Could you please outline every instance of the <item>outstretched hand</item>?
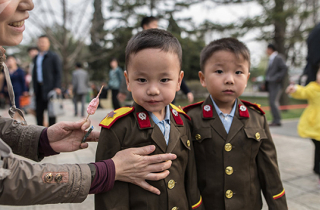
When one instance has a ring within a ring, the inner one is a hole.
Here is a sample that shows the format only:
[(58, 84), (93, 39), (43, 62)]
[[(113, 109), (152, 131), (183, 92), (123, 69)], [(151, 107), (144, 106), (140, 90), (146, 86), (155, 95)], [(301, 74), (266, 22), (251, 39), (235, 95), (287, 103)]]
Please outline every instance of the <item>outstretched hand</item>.
[(296, 90), (296, 86), (292, 84), (290, 84), (286, 89), (286, 93), (289, 94), (291, 94), (295, 92)]
[[(47, 133), (48, 138), (50, 145), (54, 151), (59, 152), (70, 152), (75, 151), (79, 149), (87, 148), (88, 147), (88, 143), (81, 143), (82, 140), (86, 132), (85, 130), (90, 127), (91, 121), (89, 120), (85, 121), (85, 119), (82, 120), (77, 122), (60, 122), (53, 125), (48, 128)], [(100, 132), (96, 131), (92, 131), (86, 140), (86, 141), (97, 142), (99, 138)]]
[(156, 188), (147, 183), (145, 180), (152, 180), (154, 181), (166, 178), (169, 174), (168, 170), (171, 166), (173, 160), (177, 158), (177, 156), (173, 154), (162, 154), (147, 156), (155, 150), (155, 146), (152, 145), (139, 148), (132, 148), (124, 150), (117, 152), (115, 156), (112, 159), (115, 165), (116, 173), (115, 179), (118, 180), (135, 184), (141, 187), (146, 190), (159, 195), (160, 193), (159, 189)]

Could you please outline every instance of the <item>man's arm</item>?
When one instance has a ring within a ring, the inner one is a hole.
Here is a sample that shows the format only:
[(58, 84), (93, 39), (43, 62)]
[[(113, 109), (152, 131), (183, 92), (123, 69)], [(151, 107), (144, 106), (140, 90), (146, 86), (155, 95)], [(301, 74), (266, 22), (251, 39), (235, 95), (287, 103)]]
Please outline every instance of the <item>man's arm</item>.
[(275, 81), (279, 82), (282, 81), (287, 73), (288, 69), (288, 67), (287, 67), (285, 62), (281, 55), (276, 56), (278, 57), (277, 62), (277, 80)]
[(61, 89), (61, 85), (62, 69), (62, 65), (59, 57), (57, 56), (59, 55), (54, 54), (52, 59), (53, 59), (54, 76), (54, 86), (55, 90), (57, 88)]

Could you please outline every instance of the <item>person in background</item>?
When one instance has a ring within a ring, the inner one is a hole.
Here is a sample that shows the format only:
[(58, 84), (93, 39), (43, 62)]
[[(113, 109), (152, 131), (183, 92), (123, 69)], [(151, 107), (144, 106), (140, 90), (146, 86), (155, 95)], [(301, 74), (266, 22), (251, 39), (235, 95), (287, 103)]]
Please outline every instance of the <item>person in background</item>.
[[(15, 99), (15, 104), (17, 108), (20, 108), (20, 97), (23, 96), (28, 96), (28, 93), (25, 81), (25, 75), (24, 71), (20, 68), (18, 67), (16, 58), (12, 55), (7, 57), (6, 64), (8, 68), (10, 75), (10, 77), (14, 91)], [(8, 92), (7, 84), (5, 80), (4, 85), (2, 91), (6, 96), (7, 97), (9, 97)]]
[(319, 51), (320, 47), (320, 23), (317, 23), (310, 33), (309, 33), (306, 43), (307, 41), (307, 49), (308, 47), (307, 54), (307, 58), (306, 56), (307, 63), (303, 72), (299, 79), (299, 84), (303, 83), (302, 82), (302, 77), (305, 76), (307, 77), (304, 85), (306, 85), (310, 82), (312, 81), (316, 81), (317, 74), (318, 68), (318, 64), (320, 61), (320, 55)]
[[(39, 53), (34, 59), (34, 66), (32, 78), (34, 91), (36, 100), (36, 116), (38, 125), (43, 125), (44, 112), (47, 108), (48, 104), (48, 94), (51, 90), (55, 90), (57, 94), (61, 94), (61, 79), (62, 69), (61, 62), (57, 54), (51, 51), (50, 50), (50, 41), (47, 35), (43, 35), (38, 38), (38, 45)], [(54, 124), (56, 121), (56, 117), (49, 117), (48, 115), (49, 126)]]
[(318, 184), (320, 187), (320, 131), (319, 133), (320, 127), (320, 71), (320, 67), (318, 63), (318, 70), (316, 76), (316, 81), (310, 81), (305, 87), (298, 85), (289, 85), (286, 90), (286, 93), (290, 94), (293, 98), (297, 99), (308, 100), (308, 107), (304, 111), (300, 118), (298, 126), (298, 132), (301, 137), (306, 138), (311, 138), (315, 146), (314, 161), (314, 165), (313, 169), (315, 173), (319, 176)]
[(81, 117), (84, 117), (85, 115), (85, 106), (86, 98), (88, 91), (88, 85), (89, 79), (87, 71), (86, 72), (83, 68), (82, 70), (82, 64), (78, 62), (75, 65), (75, 69), (72, 75), (73, 98), (74, 102), (74, 106), (75, 110), (74, 112), (74, 116), (77, 116), (78, 114), (78, 102), (80, 99), (81, 103)]
[(28, 55), (29, 57), (31, 61), (30, 60), (28, 71), (30, 76), (29, 87), (30, 103), (27, 110), (27, 113), (31, 113), (32, 115), (36, 116), (36, 111), (35, 113), (36, 108), (36, 104), (34, 92), (33, 85), (32, 77), (34, 65), (34, 60), (35, 56), (37, 56), (39, 52), (37, 47), (30, 47), (27, 49)]
[(282, 55), (278, 54), (277, 50), (276, 52), (276, 47), (272, 44), (268, 44), (266, 52), (269, 57), (268, 67), (266, 73), (265, 79), (267, 90), (269, 93), (269, 104), (271, 109), (272, 117), (273, 117), (272, 122), (269, 126), (281, 126), (281, 117), (279, 107), (279, 103), (280, 97), (284, 87), (282, 87), (282, 82), (285, 77), (287, 73), (287, 67), (284, 59)]
[(118, 62), (117, 59), (113, 58), (110, 63), (111, 69), (109, 72), (109, 76), (108, 89), (111, 89), (112, 93), (112, 99), (113, 109), (117, 109), (121, 107), (118, 99), (117, 96), (118, 95), (121, 82), (123, 79), (124, 78), (122, 69), (118, 66)]

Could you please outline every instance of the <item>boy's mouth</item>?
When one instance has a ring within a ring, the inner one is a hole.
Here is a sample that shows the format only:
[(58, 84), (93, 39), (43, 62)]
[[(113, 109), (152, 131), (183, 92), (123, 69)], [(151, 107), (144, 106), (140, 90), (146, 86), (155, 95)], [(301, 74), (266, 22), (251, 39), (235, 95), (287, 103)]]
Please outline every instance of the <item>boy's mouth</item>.
[(225, 90), (222, 92), (227, 93), (234, 93), (234, 91), (232, 90)]
[(14, 27), (22, 27), (24, 24), (24, 20), (20, 21), (14, 22), (7, 24)]

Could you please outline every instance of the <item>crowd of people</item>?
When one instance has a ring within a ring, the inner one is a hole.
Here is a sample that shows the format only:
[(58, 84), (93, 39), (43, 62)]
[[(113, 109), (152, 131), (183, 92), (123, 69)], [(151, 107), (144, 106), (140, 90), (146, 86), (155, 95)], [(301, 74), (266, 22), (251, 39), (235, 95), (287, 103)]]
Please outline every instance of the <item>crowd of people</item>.
[[(234, 38), (222, 38), (211, 42), (204, 47), (200, 54), (199, 82), (209, 93), (208, 97), (203, 101), (181, 108), (173, 104), (176, 94), (183, 86), (182, 49), (178, 39), (166, 30), (157, 29), (157, 19), (152, 17), (149, 23), (145, 18), (142, 22), (143, 30), (132, 37), (128, 42), (125, 51), (126, 66), (124, 73), (115, 59), (111, 59), (108, 86), (112, 94), (113, 110), (100, 122), (101, 132), (92, 132), (86, 141), (97, 141), (96, 162), (87, 164), (32, 164), (14, 157), (13, 153), (38, 161), (49, 155), (57, 155), (61, 152), (71, 152), (89, 147), (87, 142), (82, 142), (82, 138), (91, 122), (85, 119), (78, 122), (56, 122), (56, 117), (48, 116), (49, 123), (48, 128), (43, 127), (44, 118), (43, 113), (48, 107), (48, 94), (51, 90), (61, 95), (61, 79), (62, 71), (59, 57), (50, 50), (50, 39), (46, 36), (40, 36), (38, 40), (38, 53), (32, 54), (32, 79), (29, 83), (34, 96), (35, 112), (38, 126), (31, 126), (10, 118), (0, 118), (0, 157), (0, 204), (11, 205), (22, 205), (75, 202), (82, 202), (89, 193), (95, 194), (95, 209), (158, 209), (215, 209), (256, 210), (262, 208), (262, 191), (269, 209), (287, 210), (286, 194), (280, 176), (275, 146), (268, 126), (281, 126), (281, 119), (278, 107), (279, 95), (284, 88), (281, 83), (288, 71), (283, 58), (278, 54), (274, 45), (268, 45), (269, 64), (266, 73), (266, 83), (273, 120), (269, 125), (263, 111), (258, 105), (238, 99), (246, 88), (250, 73), (250, 52), (245, 44)], [(320, 136), (318, 132), (320, 80), (319, 59), (314, 80), (305, 87), (294, 85), (287, 87), (286, 92), (299, 99), (308, 99), (310, 105), (305, 111), (299, 124), (298, 131), (302, 137), (311, 138), (316, 145), (314, 171), (320, 175)], [(24, 27), (17, 21), (26, 17), (33, 6), (32, 0), (16, 0), (10, 2), (4, 13), (0, 13), (0, 45), (13, 46), (21, 43)], [(10, 78), (4, 77), (5, 89), (13, 107), (12, 112), (17, 111), (20, 101), (11, 99), (13, 91), (18, 96), (27, 95), (25, 77), (17, 65), (14, 57), (5, 55), (5, 50), (0, 46), (0, 64), (5, 74), (10, 74)], [(74, 97), (75, 115), (78, 115), (77, 101), (82, 101), (80, 116), (84, 117), (84, 103), (89, 85), (88, 73), (82, 68), (82, 64), (76, 62), (72, 80)], [(120, 90), (124, 83), (133, 100), (133, 105), (129, 107), (121, 107), (119, 102), (128, 96), (128, 92)], [(189, 102), (193, 102), (193, 96), (187, 94)], [(17, 180), (23, 180), (23, 185)]]

